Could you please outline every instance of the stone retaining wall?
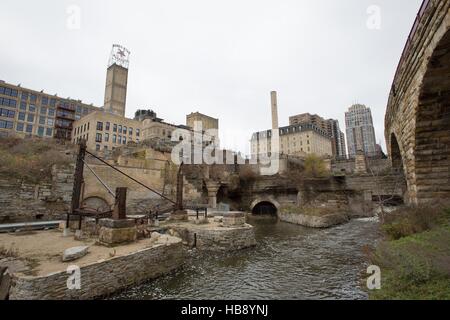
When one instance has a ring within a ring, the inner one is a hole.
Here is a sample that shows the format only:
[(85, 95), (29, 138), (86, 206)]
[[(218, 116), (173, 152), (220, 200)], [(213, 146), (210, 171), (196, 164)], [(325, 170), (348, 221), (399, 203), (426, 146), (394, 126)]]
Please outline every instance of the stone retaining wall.
[(67, 290), (67, 280), (70, 275), (64, 271), (41, 277), (20, 276), (14, 275), (10, 295), (10, 300), (54, 300), (67, 299), (65, 300), (90, 299), (103, 297), (126, 288), (160, 276), (168, 273), (180, 267), (184, 263), (185, 253), (180, 239), (173, 243), (163, 244), (127, 255), (113, 258), (93, 264), (87, 266), (81, 267), (81, 290)]
[(196, 234), (196, 248), (200, 250), (213, 251), (231, 251), (245, 249), (256, 245), (255, 235), (253, 225), (245, 224), (240, 227), (217, 227), (205, 228), (200, 226), (190, 225), (183, 226), (181, 225), (171, 226), (171, 228), (177, 232), (182, 238), (185, 243), (190, 247), (194, 247), (195, 237)]
[(308, 215), (293, 213), (279, 213), (279, 218), (281, 221), (301, 225), (306, 227), (317, 228), (327, 228), (341, 224), (349, 221), (348, 215), (342, 214), (331, 214), (323, 216), (318, 216)]

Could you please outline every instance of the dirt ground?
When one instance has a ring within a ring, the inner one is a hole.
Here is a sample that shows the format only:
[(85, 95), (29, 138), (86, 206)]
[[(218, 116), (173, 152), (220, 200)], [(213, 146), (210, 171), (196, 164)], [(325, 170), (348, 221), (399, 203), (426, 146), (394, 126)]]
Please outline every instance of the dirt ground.
[[(113, 248), (106, 247), (95, 244), (95, 240), (81, 241), (76, 241), (73, 236), (67, 237), (63, 237), (62, 232), (58, 230), (33, 232), (22, 234), (18, 233), (8, 234), (0, 234), (0, 248), (13, 252), (15, 257), (26, 260), (28, 267), (28, 271), (22, 273), (27, 275), (38, 276), (46, 275), (52, 273), (66, 270), (68, 266), (75, 264), (81, 267), (87, 265), (103, 260), (125, 255), (148, 248), (166, 243), (177, 238), (162, 235), (158, 240), (152, 239), (144, 239), (137, 242)], [(75, 261), (69, 262), (62, 262), (62, 255), (65, 249), (79, 246), (89, 246), (89, 253), (85, 256)]]

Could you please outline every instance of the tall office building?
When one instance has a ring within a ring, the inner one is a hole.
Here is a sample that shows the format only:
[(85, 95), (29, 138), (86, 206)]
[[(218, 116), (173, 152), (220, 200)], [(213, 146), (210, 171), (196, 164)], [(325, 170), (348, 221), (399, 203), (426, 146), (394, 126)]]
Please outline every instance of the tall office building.
[(348, 112), (345, 113), (346, 125), (347, 141), (349, 156), (354, 157), (358, 151), (362, 151), (369, 156), (373, 156), (377, 155), (377, 147), (375, 133), (372, 116), (370, 108), (360, 104), (355, 104), (349, 108)]
[(345, 157), (346, 155), (345, 137), (343, 132), (340, 129), (338, 120), (330, 119), (325, 119), (317, 115), (312, 115), (308, 113), (298, 114), (289, 118), (290, 125), (299, 125), (297, 124), (305, 125), (310, 124), (315, 126), (325, 131), (332, 141), (332, 155), (335, 157)]

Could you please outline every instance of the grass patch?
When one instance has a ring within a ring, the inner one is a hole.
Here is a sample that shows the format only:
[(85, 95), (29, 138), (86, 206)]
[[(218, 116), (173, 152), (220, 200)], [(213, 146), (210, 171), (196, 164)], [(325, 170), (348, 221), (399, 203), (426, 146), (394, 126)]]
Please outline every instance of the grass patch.
[(36, 183), (44, 180), (48, 180), (51, 176), (51, 169), (53, 165), (67, 165), (73, 162), (72, 153), (67, 151), (74, 151), (73, 146), (63, 145), (52, 139), (30, 138), (23, 139), (17, 138), (0, 138), (0, 176), (3, 177), (20, 179), (32, 183)]
[(450, 210), (437, 205), (426, 207), (403, 209), (389, 215), (382, 227), (387, 239), (379, 244), (375, 251), (370, 256), (371, 263), (380, 267), (382, 275), (382, 289), (369, 292), (371, 299), (427, 300), (438, 299), (450, 299)]

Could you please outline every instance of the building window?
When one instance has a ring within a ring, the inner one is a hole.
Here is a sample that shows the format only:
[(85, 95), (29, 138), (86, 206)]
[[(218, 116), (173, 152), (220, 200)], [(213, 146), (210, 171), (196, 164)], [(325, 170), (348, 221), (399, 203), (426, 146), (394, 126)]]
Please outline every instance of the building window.
[(99, 131), (103, 131), (103, 122), (97, 122), (97, 130)]
[(111, 130), (110, 129), (110, 122), (106, 122), (105, 129), (107, 131)]
[(28, 114), (27, 117), (27, 122), (34, 122), (34, 115), (32, 114)]
[(36, 112), (36, 108), (35, 105), (29, 105), (29, 112), (33, 112), (32, 113)]
[(26, 110), (27, 108), (27, 104), (25, 102), (21, 102), (20, 105), (20, 109), (22, 110)]
[(53, 108), (49, 108), (48, 111), (48, 116), (54, 117), (55, 115), (55, 109)]
[(87, 131), (86, 130), (86, 128), (87, 124), (85, 123), (83, 127), (83, 132)]
[(41, 100), (41, 105), (46, 106), (48, 105), (48, 98), (46, 97), (42, 97)]
[(136, 136), (139, 137), (140, 135), (140, 129), (136, 129)]
[(37, 96), (35, 94), (31, 94), (30, 97), (30, 102), (35, 103), (36, 103), (37, 99)]
[(117, 132), (117, 124), (114, 124), (113, 127), (113, 132)]
[(25, 120), (25, 116), (27, 115), (23, 112), (19, 112), (18, 116), (18, 120), (26, 121)]
[(45, 107), (41, 107), (40, 110), (40, 114), (45, 115), (46, 115), (47, 111), (47, 108)]
[(33, 126), (28, 124), (26, 127), (26, 132), (28, 133), (32, 133), (33, 129)]
[(26, 92), (22, 92), (21, 96), (21, 100), (23, 101), (27, 101), (28, 99), (28, 93)]
[(102, 142), (102, 134), (101, 133), (97, 133), (96, 136), (96, 142)]
[(118, 138), (118, 144), (122, 144), (122, 136), (119, 135)]
[(91, 129), (90, 128), (90, 122), (88, 122), (87, 125), (87, 130)]
[(105, 142), (109, 142), (109, 133), (105, 133)]
[(43, 127), (38, 127), (38, 132), (37, 132), (39, 136), (43, 137), (45, 128)]
[(0, 128), (5, 129), (13, 129), (13, 122), (10, 121), (0, 120)]
[(96, 151), (100, 151), (100, 145), (98, 144), (96, 144)]
[(127, 128), (125, 125), (123, 128), (123, 132), (122, 132), (125, 136), (127, 133)]
[(0, 108), (0, 116), (4, 117), (13, 118), (15, 117), (15, 111)]
[(89, 113), (89, 109), (88, 108), (84, 108), (83, 110), (83, 114), (86, 115)]
[(131, 136), (133, 133), (133, 129), (131, 126), (129, 129), (129, 135)]
[(118, 128), (118, 133), (121, 134), (122, 132), (122, 125), (119, 125)]
[(24, 130), (24, 123), (17, 123), (16, 127), (16, 131), (21, 132), (25, 131)]
[(53, 130), (52, 128), (47, 128), (46, 131), (46, 135), (48, 136), (52, 136)]
[(47, 125), (52, 126), (54, 125), (54, 119), (48, 118), (47, 121)]
[(108, 151), (108, 146), (105, 145), (104, 147), (104, 151)]
[(44, 125), (45, 125), (46, 121), (46, 118), (44, 116), (40, 116), (39, 119), (39, 124)]
[(77, 105), (76, 108), (76, 112), (80, 114), (82, 113), (82, 107), (79, 105)]
[(127, 139), (125, 135), (123, 138), (123, 144), (126, 145), (126, 144)]
[(117, 140), (117, 135), (115, 134), (113, 134), (112, 142), (115, 144)]

